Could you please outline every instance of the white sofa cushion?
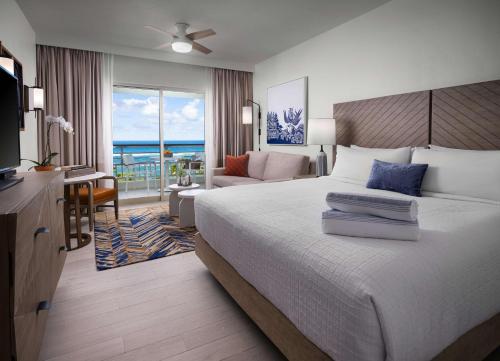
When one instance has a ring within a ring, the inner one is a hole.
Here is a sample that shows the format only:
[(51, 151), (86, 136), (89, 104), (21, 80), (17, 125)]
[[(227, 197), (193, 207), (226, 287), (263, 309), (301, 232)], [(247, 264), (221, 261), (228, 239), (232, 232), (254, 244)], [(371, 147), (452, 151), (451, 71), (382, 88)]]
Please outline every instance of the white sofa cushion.
[(264, 175), (266, 164), (269, 154), (269, 152), (247, 151), (246, 154), (249, 154), (248, 173), (249, 177), (257, 179), (264, 180)]
[(222, 175), (218, 176), (214, 176), (212, 179), (212, 184), (218, 187), (224, 187), (241, 185), (261, 183), (264, 182), (261, 180), (248, 177), (229, 176)]
[(263, 178), (264, 180), (283, 179), (292, 178), (299, 175), (308, 173), (309, 163), (309, 157), (304, 155), (276, 152), (270, 152), (267, 160)]

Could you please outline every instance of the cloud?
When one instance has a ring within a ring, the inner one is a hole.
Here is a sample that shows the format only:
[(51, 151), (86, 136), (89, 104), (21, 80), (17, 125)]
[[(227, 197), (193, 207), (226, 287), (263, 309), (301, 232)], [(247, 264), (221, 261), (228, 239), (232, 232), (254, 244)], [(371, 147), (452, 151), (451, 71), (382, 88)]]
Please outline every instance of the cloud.
[(133, 98), (122, 99), (122, 103), (129, 107), (135, 107), (133, 106), (143, 105), (147, 104), (147, 100), (144, 100)]
[(141, 113), (145, 115), (158, 115), (159, 111), (157, 102), (149, 102), (143, 106)]
[(200, 99), (196, 98), (191, 101), (182, 108), (182, 115), (188, 119), (191, 120), (195, 120), (198, 116), (198, 106), (200, 102)]

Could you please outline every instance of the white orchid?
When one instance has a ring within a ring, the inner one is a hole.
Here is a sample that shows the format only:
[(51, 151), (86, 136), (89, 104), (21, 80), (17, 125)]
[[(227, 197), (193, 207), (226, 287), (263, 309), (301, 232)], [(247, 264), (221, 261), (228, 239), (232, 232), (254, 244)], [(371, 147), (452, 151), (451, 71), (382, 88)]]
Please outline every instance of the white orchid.
[(57, 117), (51, 115), (47, 115), (49, 116), (46, 116), (46, 121), (48, 125), (49, 123), (49, 130), (51, 126), (51, 125), (56, 124), (66, 132), (73, 135), (74, 134), (74, 130), (71, 124), (72, 123), (67, 122), (64, 117), (61, 116)]
[(45, 118), (47, 123), (46, 136), (46, 145), (43, 154), (43, 160), (39, 162), (40, 161), (30, 160), (30, 161), (37, 166), (46, 166), (51, 165), (52, 159), (60, 153), (51, 151), (50, 142), (50, 135), (52, 126), (56, 125), (64, 131), (70, 135), (74, 135), (74, 129), (71, 123), (67, 122), (64, 117), (60, 116), (59, 117), (48, 115)]

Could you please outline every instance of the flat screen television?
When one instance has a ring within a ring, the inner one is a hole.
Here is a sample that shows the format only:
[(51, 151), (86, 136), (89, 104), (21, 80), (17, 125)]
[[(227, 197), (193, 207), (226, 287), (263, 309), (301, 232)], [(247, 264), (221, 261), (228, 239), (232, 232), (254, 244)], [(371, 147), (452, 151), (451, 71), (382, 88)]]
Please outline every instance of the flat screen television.
[(23, 179), (13, 177), (15, 173), (14, 168), (20, 166), (20, 144), (18, 102), (19, 102), (17, 78), (0, 65), (0, 191), (17, 183)]

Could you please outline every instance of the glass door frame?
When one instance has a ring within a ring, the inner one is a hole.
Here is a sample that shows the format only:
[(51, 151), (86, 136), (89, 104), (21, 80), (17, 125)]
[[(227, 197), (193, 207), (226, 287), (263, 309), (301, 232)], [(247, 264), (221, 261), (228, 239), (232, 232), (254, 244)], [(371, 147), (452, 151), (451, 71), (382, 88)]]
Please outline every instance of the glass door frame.
[[(142, 197), (139, 199), (146, 198), (158, 199), (160, 201), (164, 201), (168, 200), (165, 194), (165, 165), (164, 161), (165, 159), (163, 146), (164, 148), (164, 92), (179, 92), (192, 93), (202, 95), (205, 103), (206, 99), (206, 91), (197, 89), (184, 88), (141, 84), (117, 82), (113, 83), (113, 88), (118, 87), (122, 88), (141, 89), (159, 91), (159, 131), (160, 153), (160, 197)], [(204, 106), (204, 123), (203, 121), (204, 129), (203, 128), (204, 135), (204, 143), (206, 136), (206, 103)], [(206, 143), (204, 147), (206, 152)]]

